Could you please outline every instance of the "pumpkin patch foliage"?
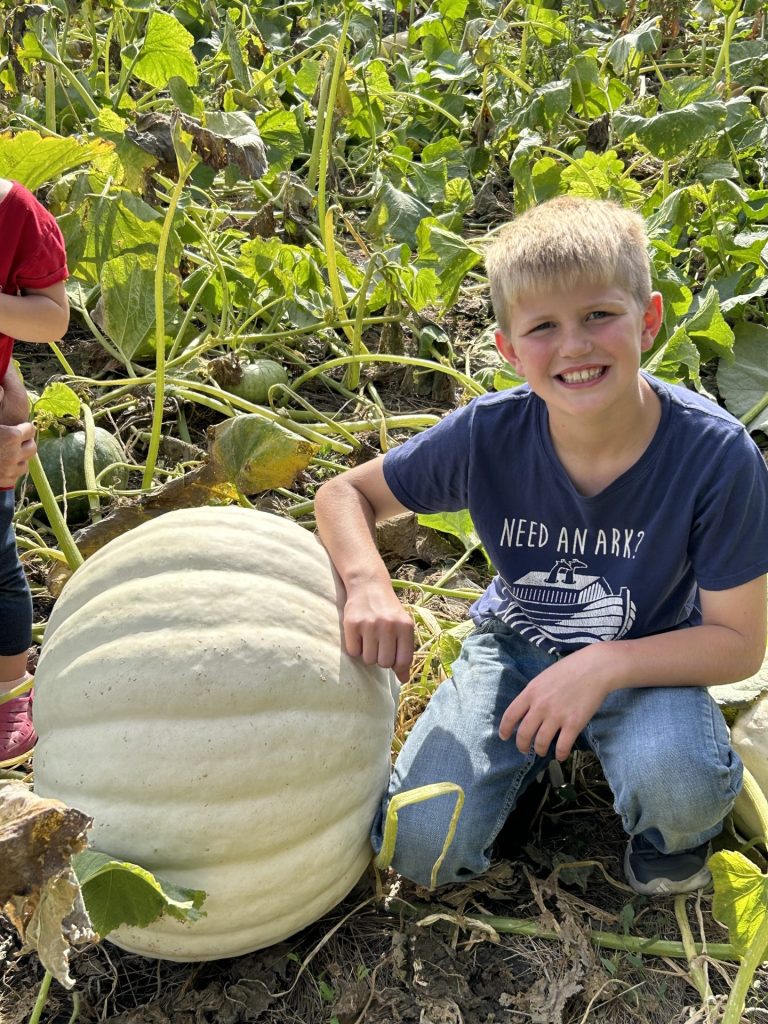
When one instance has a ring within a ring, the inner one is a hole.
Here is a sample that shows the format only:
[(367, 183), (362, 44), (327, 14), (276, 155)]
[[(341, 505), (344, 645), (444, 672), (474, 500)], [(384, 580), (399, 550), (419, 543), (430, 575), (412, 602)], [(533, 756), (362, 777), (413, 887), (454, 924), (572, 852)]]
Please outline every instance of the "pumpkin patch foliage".
[[(657, 912), (623, 890), (609, 792), (594, 765), (578, 754), (512, 827), (512, 852), (483, 883), (431, 901), (385, 873), (361, 900), (343, 901), (371, 859), (366, 834), (387, 775), (390, 744), (397, 750), (459, 650), (468, 607), (488, 581), (489, 565), (468, 514), (412, 518), (378, 530), (394, 585), (416, 620), (418, 653), (396, 713), (387, 674), (369, 671), (341, 654), (333, 573), (312, 535), (315, 488), (329, 477), (392, 447), (478, 395), (521, 383), (496, 355), (483, 254), (503, 223), (535, 203), (563, 194), (613, 199), (644, 214), (665, 320), (643, 366), (664, 380), (685, 384), (727, 407), (768, 448), (768, 28), (760, 0), (522, 0), (352, 0), (325, 2), (54, 0), (0, 8), (0, 174), (33, 188), (58, 220), (67, 244), (72, 322), (68, 336), (47, 349), (19, 344), (13, 352), (33, 400), (41, 454), (18, 490), (16, 532), (35, 602), (37, 752), (12, 780), (93, 816), (94, 849), (198, 894), (152, 888), (149, 901), (175, 908), (141, 928), (123, 923), (103, 864), (91, 860), (86, 885), (115, 942), (138, 953), (200, 962), (265, 949), (212, 973), (101, 950), (77, 953), (69, 964), (84, 1001), (48, 994), (51, 1020), (263, 1021), (344, 1024), (525, 1019), (588, 1024), (695, 1024), (765, 1015), (764, 931), (766, 867), (759, 814), (743, 801), (714, 867), (716, 894)], [(37, 981), (28, 960), (3, 965), (0, 1018), (37, 1024), (48, 1011), (28, 995)], [(761, 715), (766, 672), (723, 696), (736, 737)], [(743, 740), (762, 788), (762, 723)], [(0, 949), (19, 949), (0, 919)], [(96, 980), (111, 955), (114, 985)]]

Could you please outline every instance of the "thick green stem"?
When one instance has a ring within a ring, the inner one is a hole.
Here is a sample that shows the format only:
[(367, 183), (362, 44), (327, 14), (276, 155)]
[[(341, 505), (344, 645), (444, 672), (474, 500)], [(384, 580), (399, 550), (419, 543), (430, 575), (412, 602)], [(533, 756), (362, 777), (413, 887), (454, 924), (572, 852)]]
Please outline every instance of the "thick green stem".
[(97, 492), (97, 485), (94, 461), (95, 449), (95, 425), (92, 412), (85, 402), (81, 402), (81, 413), (84, 425), (85, 438), (84, 455), (84, 475), (90, 512), (93, 521), (100, 521), (101, 517), (99, 496)]
[(152, 485), (156, 461), (160, 443), (165, 393), (165, 320), (164, 297), (165, 265), (173, 218), (187, 178), (193, 169), (196, 161), (190, 159), (183, 167), (179, 166), (179, 177), (171, 196), (164, 220), (159, 241), (154, 283), (154, 292), (156, 355), (155, 397), (153, 410), (152, 433), (142, 483), (142, 490), (148, 490)]
[(748, 427), (768, 406), (768, 392), (763, 397), (742, 416), (740, 418), (741, 423)]
[(722, 1020), (722, 1024), (740, 1024), (745, 1006), (748, 993), (756, 971), (764, 960), (768, 949), (768, 914), (763, 914), (762, 918), (755, 935), (742, 959), (728, 999)]
[(730, 45), (738, 19), (742, 13), (742, 1), (738, 0), (733, 9), (726, 19), (724, 35), (712, 77), (715, 82), (719, 82), (720, 76), (724, 74), (724, 82), (726, 89), (726, 98), (730, 90), (731, 77), (730, 60)]
[(705, 1005), (712, 999), (712, 993), (705, 968), (701, 962), (695, 962), (697, 958), (696, 948), (686, 910), (686, 894), (676, 895), (674, 904), (676, 917), (689, 967), (690, 977)]
[[(687, 959), (687, 953), (682, 943), (669, 940), (647, 939), (639, 936), (623, 935), (595, 930), (590, 932), (590, 939), (597, 945), (607, 948), (646, 955)], [(558, 935), (543, 928), (535, 922), (511, 918), (487, 916), (483, 915), (479, 920), (483, 923), (489, 925), (497, 932), (531, 936), (550, 939), (558, 939)], [(695, 942), (694, 951), (698, 954), (705, 954), (715, 960), (730, 962), (739, 959), (734, 945), (722, 943), (709, 943), (705, 946)]]
[(473, 395), (480, 395), (485, 393), (485, 389), (476, 381), (450, 366), (422, 359), (397, 355), (375, 354), (368, 354), (361, 356), (345, 356), (330, 360), (308, 371), (292, 382), (293, 389), (297, 389), (302, 384), (321, 373), (340, 366), (344, 366), (354, 362), (388, 362), (411, 366), (435, 372), (442, 372), (456, 379)]
[(39, 1024), (43, 1010), (47, 1001), (48, 994), (53, 977), (50, 971), (46, 971), (46, 973), (41, 984), (35, 1004), (31, 1015), (28, 1024)]
[(319, 174), (317, 198), (318, 222), (321, 234), (327, 250), (328, 243), (325, 235), (326, 229), (325, 223), (326, 213), (326, 190), (334, 112), (339, 80), (344, 59), (344, 52), (351, 13), (351, 7), (345, 17), (336, 51), (324, 119), (322, 140), (319, 159)]
[[(357, 296), (357, 310), (351, 343), (351, 355), (360, 356), (366, 354), (367, 350), (362, 342), (363, 324), (365, 314), (367, 294), (377, 263), (377, 257), (373, 256), (369, 259), (363, 281)], [(360, 372), (360, 364), (356, 362), (347, 368), (344, 378), (344, 385), (353, 391), (359, 386)]]
[(29, 472), (54, 534), (69, 566), (73, 571), (83, 563), (83, 558), (78, 549), (67, 526), (66, 522), (57, 503), (51, 487), (38, 456), (36, 455), (29, 461)]

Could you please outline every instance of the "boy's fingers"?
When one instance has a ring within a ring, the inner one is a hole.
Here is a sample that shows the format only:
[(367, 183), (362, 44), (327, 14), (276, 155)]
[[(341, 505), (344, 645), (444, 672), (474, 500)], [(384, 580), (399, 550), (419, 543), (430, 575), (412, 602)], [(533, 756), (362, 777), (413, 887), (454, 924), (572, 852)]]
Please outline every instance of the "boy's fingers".
[(413, 631), (412, 623), (404, 627), (398, 640), (397, 651), (397, 656), (393, 666), (395, 673), (402, 683), (407, 683), (410, 677), (410, 672), (414, 654)]
[(562, 729), (556, 746), (555, 755), (556, 759), (560, 762), (565, 761), (571, 752), (576, 739), (576, 734), (572, 734), (563, 730)]
[(526, 708), (520, 703), (518, 698), (509, 705), (505, 711), (500, 722), (499, 731), (500, 738), (505, 741), (510, 739), (518, 723), (525, 714)]

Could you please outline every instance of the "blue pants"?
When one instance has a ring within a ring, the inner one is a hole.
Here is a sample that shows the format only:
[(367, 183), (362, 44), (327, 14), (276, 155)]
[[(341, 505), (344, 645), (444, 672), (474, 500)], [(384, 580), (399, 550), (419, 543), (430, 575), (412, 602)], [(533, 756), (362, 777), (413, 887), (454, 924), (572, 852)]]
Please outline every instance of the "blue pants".
[[(497, 731), (504, 710), (531, 680), (557, 659), (527, 642), (498, 619), (490, 619), (465, 641), (451, 678), (439, 686), (405, 743), (397, 761), (382, 810), (373, 827), (372, 843), (378, 851), (388, 802), (396, 793), (439, 781), (457, 782), (464, 790), (465, 800), (455, 837), (437, 877), (439, 884), (465, 881), (489, 868), (491, 846), (524, 789), (554, 756), (554, 742), (546, 757), (519, 752), (513, 738), (502, 742)], [(580, 742), (597, 754), (614, 796), (614, 806), (628, 835), (641, 834), (665, 854), (699, 846), (719, 833), (740, 789), (742, 778), (742, 762), (730, 747), (728, 731), (721, 712), (704, 686), (626, 688), (612, 692), (580, 735)], [(400, 809), (394, 867), (403, 876), (428, 887), (432, 869), (442, 850), (456, 796), (447, 795)]]
[(30, 591), (19, 560), (13, 528), (14, 490), (0, 490), (0, 656), (13, 656), (22, 653), (31, 646), (32, 604)]

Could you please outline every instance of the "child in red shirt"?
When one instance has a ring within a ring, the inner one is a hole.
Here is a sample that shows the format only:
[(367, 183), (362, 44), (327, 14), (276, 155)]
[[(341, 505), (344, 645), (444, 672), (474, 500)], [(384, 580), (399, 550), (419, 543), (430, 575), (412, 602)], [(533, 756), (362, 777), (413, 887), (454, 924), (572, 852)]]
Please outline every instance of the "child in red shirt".
[[(18, 556), (13, 529), (14, 495), (13, 486), (35, 451), (33, 426), (28, 423), (29, 403), (21, 380), (11, 361), (14, 339), (31, 342), (50, 342), (61, 338), (68, 326), (69, 310), (64, 282), (68, 275), (64, 242), (56, 221), (24, 186), (0, 178), (0, 697), (29, 679), (26, 670), (27, 653), (31, 642), (32, 606), (30, 593)], [(31, 692), (0, 704), (0, 768), (19, 763), (26, 758), (37, 740), (31, 720)]]

